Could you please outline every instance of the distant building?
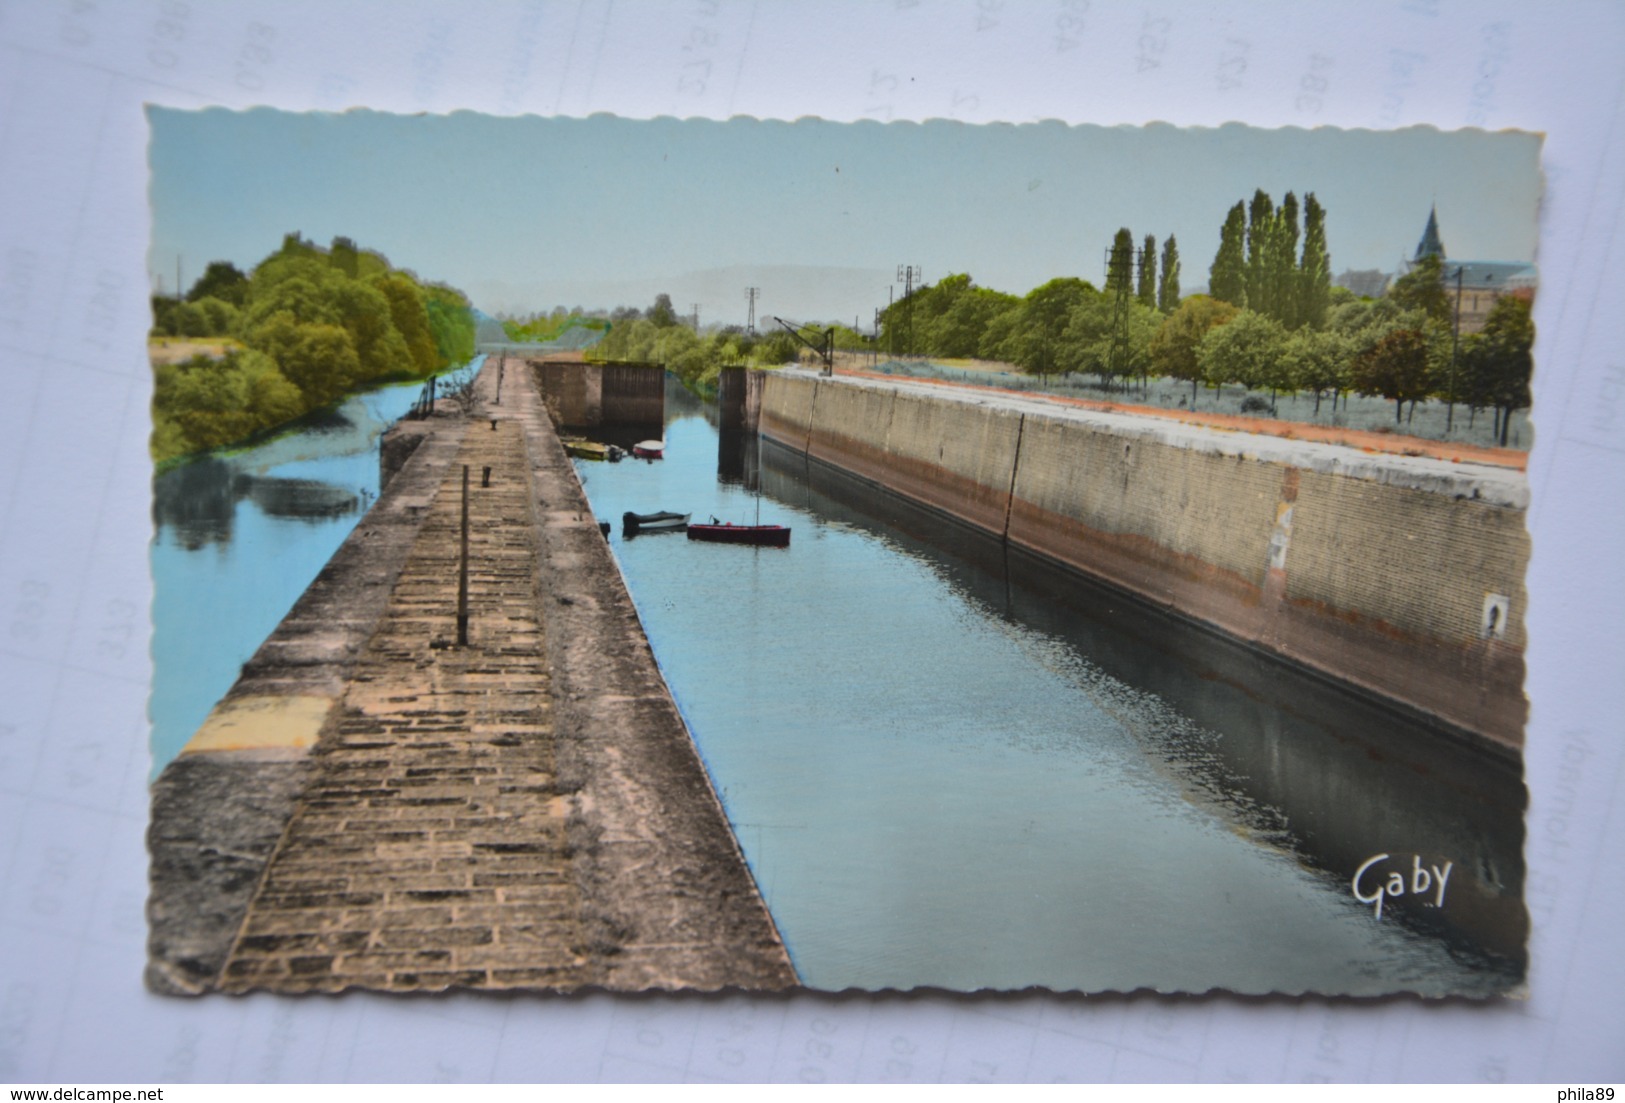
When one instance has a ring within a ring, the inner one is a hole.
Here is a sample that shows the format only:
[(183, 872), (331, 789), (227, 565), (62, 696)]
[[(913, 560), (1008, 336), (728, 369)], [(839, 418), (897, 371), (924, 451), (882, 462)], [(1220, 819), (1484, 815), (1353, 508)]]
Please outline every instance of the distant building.
[(1362, 270), (1347, 269), (1333, 280), (1333, 285), (1348, 289), (1359, 298), (1377, 298), (1385, 294), (1391, 279), (1389, 275), (1376, 269)]
[(1535, 265), (1525, 262), (1454, 260), (1448, 258), (1439, 231), (1435, 207), (1431, 212), (1413, 259), (1403, 267), (1405, 271), (1428, 255), (1440, 257), (1444, 285), (1454, 313), (1459, 308), (1460, 331), (1465, 334), (1481, 331), (1490, 312), (1499, 299), (1507, 295), (1515, 295), (1532, 300), (1538, 284), (1538, 273)]

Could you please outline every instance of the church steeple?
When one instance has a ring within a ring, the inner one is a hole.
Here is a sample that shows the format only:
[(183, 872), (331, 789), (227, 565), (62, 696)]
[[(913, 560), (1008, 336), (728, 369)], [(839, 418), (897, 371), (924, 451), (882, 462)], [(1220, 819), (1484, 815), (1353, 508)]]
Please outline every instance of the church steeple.
[(1437, 255), (1441, 260), (1445, 260), (1445, 252), (1438, 229), (1435, 207), (1431, 208), (1429, 218), (1423, 235), (1419, 243), (1412, 263), (1431, 255)]

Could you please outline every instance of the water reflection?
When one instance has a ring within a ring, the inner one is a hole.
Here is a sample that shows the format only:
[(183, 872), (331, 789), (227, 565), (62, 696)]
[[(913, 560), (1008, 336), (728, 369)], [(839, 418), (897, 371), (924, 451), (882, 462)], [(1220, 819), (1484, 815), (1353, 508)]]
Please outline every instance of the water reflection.
[[(1470, 753), (1403, 717), (1252, 653), (781, 448), (719, 435), (713, 411), (674, 389), (668, 398), (667, 459), (655, 465), (579, 465), (599, 517), (663, 509), (793, 526), (788, 553), (672, 540), (612, 541), (655, 650), (802, 978), (815, 987), (947, 986), (1270, 991), (1481, 993), (1503, 991), (1523, 976), (1522, 787), (1516, 764)], [(1349, 892), (1352, 868), (1377, 853), (1454, 866), (1444, 910), (1394, 900), (1380, 921)]]
[(1527, 961), (1528, 916), (1523, 903), (1523, 821), (1526, 793), (1517, 759), (1464, 745), (1451, 733), (1244, 646), (1026, 552), (769, 442), (763, 479), (766, 493), (801, 505), (821, 517), (867, 531), (934, 565), (944, 583), (990, 613), (1063, 646), (1057, 653), (1035, 647), (1034, 662), (1065, 666), (1069, 655), (1086, 659), (1095, 692), (1191, 801), (1263, 845), (1283, 849), (1347, 886), (1363, 861), (1381, 852), (1421, 857), (1423, 868), (1451, 861), (1450, 908), (1423, 907), (1414, 893), (1389, 904), (1385, 913), (1446, 942), (1498, 973), (1522, 977)]
[(154, 775), (174, 756), (238, 676), (240, 668), (281, 620), (378, 495), (378, 441), (384, 429), (408, 410), (422, 386), (412, 383), (367, 392), (302, 420), (293, 430), (248, 448), (212, 454), (177, 466), (154, 478), (152, 511), (155, 535), (150, 556), (155, 583), (153, 652), (155, 671), (150, 705)]
[(246, 499), (268, 515), (312, 524), (363, 511), (377, 493), (371, 488), (339, 486), (317, 479), (258, 475), (240, 470), (232, 463), (206, 456), (168, 472), (154, 480), (153, 522), (156, 528), (171, 528), (178, 543), (188, 550), (197, 550), (211, 543), (226, 543), (231, 540), (238, 503)]

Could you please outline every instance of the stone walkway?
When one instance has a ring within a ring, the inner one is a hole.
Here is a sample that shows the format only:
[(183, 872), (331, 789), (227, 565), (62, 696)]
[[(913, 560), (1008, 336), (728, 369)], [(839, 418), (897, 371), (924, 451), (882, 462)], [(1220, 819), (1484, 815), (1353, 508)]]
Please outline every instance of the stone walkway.
[[(350, 987), (423, 990), (446, 986), (568, 988), (591, 982), (593, 951), (572, 871), (567, 825), (571, 801), (556, 772), (548, 666), (538, 608), (532, 478), (523, 432), (515, 421), (471, 424), (459, 457), (442, 483), (384, 614), (314, 755), (314, 774), (254, 896), (218, 985), (225, 990), (316, 991)], [(470, 646), (455, 646), (462, 470), (470, 467)], [(490, 487), (481, 486), (484, 467), (491, 468)]]

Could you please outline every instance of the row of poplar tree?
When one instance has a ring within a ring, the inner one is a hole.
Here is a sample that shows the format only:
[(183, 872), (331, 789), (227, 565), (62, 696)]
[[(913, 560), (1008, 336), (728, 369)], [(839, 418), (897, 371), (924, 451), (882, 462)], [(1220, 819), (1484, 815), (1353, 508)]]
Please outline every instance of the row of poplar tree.
[(889, 355), (1001, 360), (1034, 374), (1095, 374), (1106, 389), (1159, 376), (1191, 382), (1191, 405), (1198, 402), (1200, 388), (1234, 384), (1271, 395), (1256, 402), (1271, 411), (1279, 394), (1312, 393), (1316, 404), (1357, 393), (1393, 400), (1397, 424), (1422, 401), (1439, 399), (1494, 411), (1497, 434), (1504, 444), (1509, 413), (1528, 405), (1533, 333), (1528, 298), (1502, 297), (1481, 332), (1458, 340), (1439, 257), (1423, 258), (1380, 299), (1363, 299), (1331, 283), (1325, 210), (1311, 193), (1301, 206), (1291, 192), (1278, 205), (1262, 190), (1227, 211), (1206, 295), (1181, 296), (1178, 245), (1170, 234), (1158, 255), (1156, 237), (1147, 234), (1137, 248), (1131, 230), (1119, 229), (1109, 251), (1103, 288), (1073, 276), (1052, 280), (1021, 297), (977, 286), (968, 274), (953, 275), (893, 303), (882, 313), (878, 344)]
[(392, 267), (383, 255), (339, 236), (325, 250), (291, 233), (279, 249), (246, 274), (228, 262), (214, 261), (183, 298), (154, 297), (154, 336), (217, 340), (220, 354), (200, 353), (177, 363), (155, 365), (153, 456), (159, 462), (240, 441), (308, 413), (359, 389), (387, 381), (426, 377), (468, 361), (474, 354), (475, 319), (467, 296), (452, 287), (420, 281), (413, 273)]

